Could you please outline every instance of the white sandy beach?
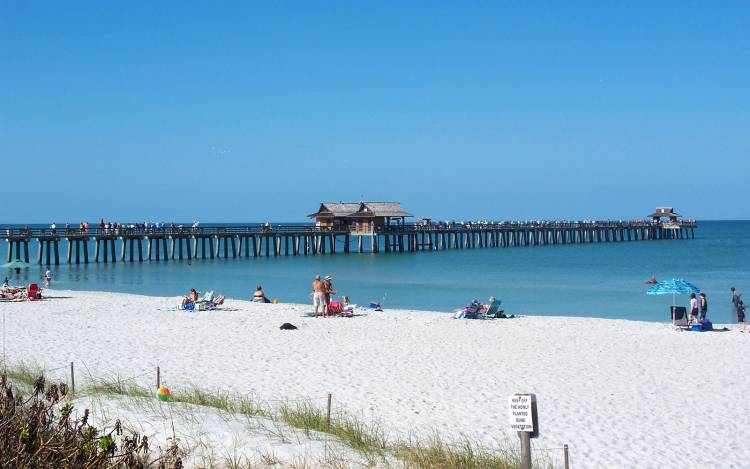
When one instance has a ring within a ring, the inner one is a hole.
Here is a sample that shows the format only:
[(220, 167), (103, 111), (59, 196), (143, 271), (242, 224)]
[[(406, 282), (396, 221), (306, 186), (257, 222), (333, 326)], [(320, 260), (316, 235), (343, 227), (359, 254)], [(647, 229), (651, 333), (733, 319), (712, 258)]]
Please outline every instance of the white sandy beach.
[[(51, 369), (76, 361), (81, 382), (87, 372), (96, 377), (145, 375), (136, 381), (153, 385), (155, 366), (161, 367), (165, 383), (175, 392), (187, 385), (226, 390), (270, 400), (309, 398), (323, 403), (327, 392), (332, 392), (335, 405), (362, 416), (379, 420), (392, 435), (427, 434), (435, 430), (446, 436), (468, 435), (486, 443), (516, 438), (508, 431), (507, 396), (521, 391), (538, 395), (541, 435), (533, 444), (538, 448), (556, 448), (568, 443), (575, 468), (652, 467), (747, 467), (750, 463), (750, 402), (746, 395), (750, 380), (747, 360), (750, 334), (739, 333), (733, 325), (728, 332), (679, 333), (666, 324), (604, 319), (531, 317), (489, 321), (454, 320), (433, 312), (388, 310), (381, 313), (367, 312), (355, 318), (302, 318), (312, 308), (302, 305), (265, 305), (229, 299), (225, 306), (237, 311), (183, 312), (159, 310), (176, 304), (178, 299), (95, 292), (50, 291), (46, 301), (0, 304), (5, 316), (5, 347), (8, 363), (36, 363)], [(298, 331), (278, 330), (283, 321), (298, 325)]]

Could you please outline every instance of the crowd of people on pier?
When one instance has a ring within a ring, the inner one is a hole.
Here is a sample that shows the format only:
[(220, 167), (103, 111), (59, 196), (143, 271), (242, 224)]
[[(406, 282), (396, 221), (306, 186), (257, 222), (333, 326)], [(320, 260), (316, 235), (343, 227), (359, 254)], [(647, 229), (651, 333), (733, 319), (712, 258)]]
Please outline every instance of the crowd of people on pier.
[[(95, 227), (99, 230), (96, 234), (119, 236), (125, 234), (145, 234), (168, 233), (196, 233), (201, 231), (200, 222), (195, 220), (192, 225), (186, 226), (182, 224), (155, 222), (131, 223), (125, 224), (114, 221), (105, 221), (103, 217)], [(63, 234), (67, 236), (80, 234), (81, 235), (94, 234), (91, 230), (91, 226), (88, 221), (83, 221), (76, 225), (71, 225), (67, 222), (61, 229), (54, 221), (48, 226), (50, 228), (43, 230), (51, 235)], [(5, 232), (7, 236), (17, 235), (22, 236), (33, 236), (33, 229), (27, 225), (23, 227), (5, 228)]]

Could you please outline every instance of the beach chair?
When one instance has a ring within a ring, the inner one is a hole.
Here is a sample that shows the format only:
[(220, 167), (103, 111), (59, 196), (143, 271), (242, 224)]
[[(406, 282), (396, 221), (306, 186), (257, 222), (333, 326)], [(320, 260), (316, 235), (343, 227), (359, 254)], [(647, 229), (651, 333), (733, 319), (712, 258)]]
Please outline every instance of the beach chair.
[(465, 319), (479, 319), (482, 311), (484, 307), (479, 303), (472, 303), (464, 308), (464, 312), (463, 317)]
[(198, 302), (211, 302), (213, 301), (214, 293), (213, 291), (207, 291), (202, 298), (199, 299)]
[(689, 325), (687, 315), (687, 311), (685, 307), (679, 306), (670, 306), (670, 314), (673, 325), (677, 328), (687, 328)]
[(489, 319), (493, 319), (504, 316), (504, 310), (500, 309), (500, 305), (502, 304), (502, 300), (495, 300), (490, 304), (488, 309), (486, 313), (484, 314), (484, 318)]
[(27, 295), (27, 299), (31, 301), (41, 299), (41, 291), (38, 285), (38, 284), (33, 283), (35, 284), (29, 284), (26, 290)]

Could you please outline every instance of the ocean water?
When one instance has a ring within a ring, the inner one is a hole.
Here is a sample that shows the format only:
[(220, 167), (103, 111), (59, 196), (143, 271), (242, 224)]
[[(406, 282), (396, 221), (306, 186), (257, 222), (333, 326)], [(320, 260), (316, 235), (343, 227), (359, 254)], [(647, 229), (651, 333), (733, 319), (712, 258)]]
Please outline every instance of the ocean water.
[[(652, 275), (658, 278), (684, 278), (701, 288), (709, 297), (709, 318), (718, 323), (734, 321), (730, 301), (730, 287), (735, 286), (742, 292), (750, 292), (750, 221), (700, 221), (695, 239), (528, 247), (496, 248), (408, 253), (347, 254), (287, 257), (219, 259), (53, 266), (54, 289), (114, 291), (146, 295), (169, 296), (184, 295), (192, 288), (226, 294), (230, 298), (250, 298), (256, 285), (262, 285), (267, 295), (282, 302), (307, 303), (314, 274), (331, 274), (336, 291), (349, 296), (354, 303), (363, 304), (375, 300), (384, 302), (384, 307), (419, 309), (449, 312), (477, 298), (483, 301), (492, 294), (501, 299), (507, 312), (535, 315), (582, 316), (660, 321), (667, 321), (671, 295), (658, 297), (646, 295), (647, 285), (643, 282)], [(45, 268), (33, 264), (19, 274), (10, 269), (0, 269), (0, 275), (8, 275), (13, 283), (40, 281)], [(0, 246), (0, 260), (6, 261), (7, 242)], [(677, 296), (677, 304), (687, 304), (688, 298)], [(67, 248), (61, 246), (61, 257)], [(32, 245), (32, 258), (37, 253)]]

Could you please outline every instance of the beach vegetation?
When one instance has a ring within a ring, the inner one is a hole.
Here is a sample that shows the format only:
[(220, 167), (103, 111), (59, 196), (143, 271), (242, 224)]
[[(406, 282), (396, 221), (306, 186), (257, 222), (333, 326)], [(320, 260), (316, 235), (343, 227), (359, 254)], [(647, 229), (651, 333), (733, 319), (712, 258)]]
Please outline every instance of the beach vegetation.
[[(251, 395), (238, 395), (223, 391), (208, 391), (192, 385), (182, 390), (172, 391), (170, 402), (215, 408), (225, 413), (263, 419), (258, 424), (278, 441), (289, 442), (288, 428), (301, 430), (306, 437), (316, 439), (332, 438), (337, 443), (365, 457), (353, 466), (362, 467), (398, 467), (420, 469), (441, 468), (481, 469), (488, 468), (511, 469), (520, 467), (520, 457), (509, 442), (502, 442), (494, 447), (484, 446), (467, 437), (450, 440), (435, 432), (426, 437), (390, 438), (380, 422), (368, 420), (335, 408), (328, 419), (328, 409), (323, 405), (317, 405), (311, 400), (280, 401), (275, 403), (264, 402)], [(96, 379), (90, 377), (87, 386), (81, 389), (76, 397), (86, 396), (93, 399), (108, 397), (129, 397), (136, 406), (159, 407), (165, 404), (155, 398), (157, 391), (120, 378)], [(208, 448), (203, 448), (202, 467), (241, 468), (278, 466), (281, 460), (272, 452), (259, 452), (254, 459), (241, 455), (236, 451), (228, 451), (219, 457)], [(111, 452), (120, 443), (111, 435), (90, 427), (88, 434), (80, 433), (83, 443), (91, 443), (83, 449), (92, 453)], [(293, 461), (292, 467), (352, 467), (351, 458), (332, 450), (327, 452), (324, 460), (309, 461), (300, 459)], [(40, 371), (39, 367), (27, 363), (7, 369), (8, 381), (14, 381), (28, 388), (37, 381), (32, 377)], [(63, 416), (71, 416), (71, 404), (67, 401), (56, 411)], [(550, 468), (555, 466), (545, 461), (535, 461), (535, 468)], [(190, 412), (190, 407), (173, 407), (169, 412)], [(173, 446), (177, 449), (177, 440), (173, 439)], [(18, 428), (19, 434), (26, 430)]]
[(17, 379), (28, 385), (26, 370), (20, 370), (11, 374), (3, 372), (0, 377), (0, 467), (32, 468), (37, 467), (85, 467), (91, 469), (114, 468), (160, 467), (177, 469), (182, 467), (179, 449), (175, 444), (155, 455), (149, 448), (147, 437), (131, 432), (126, 432), (120, 422), (107, 430), (98, 428), (90, 424), (91, 413), (86, 409), (79, 418), (72, 418), (73, 406), (67, 401), (68, 387), (65, 383), (49, 384), (43, 376), (38, 376), (32, 384), (28, 396), (12, 383)]

